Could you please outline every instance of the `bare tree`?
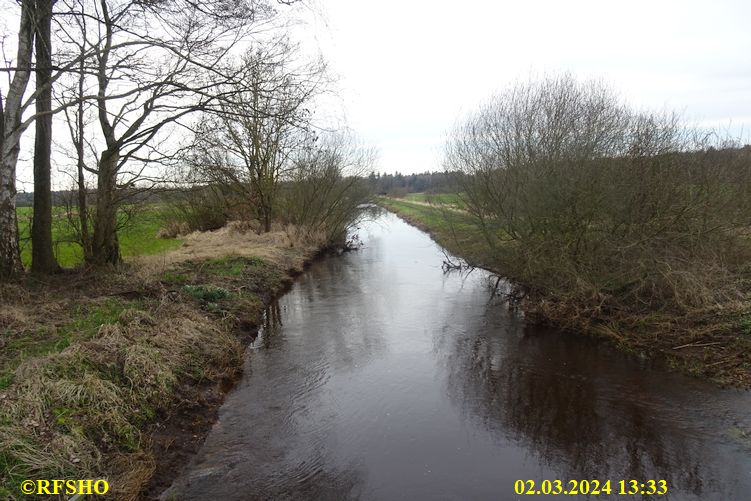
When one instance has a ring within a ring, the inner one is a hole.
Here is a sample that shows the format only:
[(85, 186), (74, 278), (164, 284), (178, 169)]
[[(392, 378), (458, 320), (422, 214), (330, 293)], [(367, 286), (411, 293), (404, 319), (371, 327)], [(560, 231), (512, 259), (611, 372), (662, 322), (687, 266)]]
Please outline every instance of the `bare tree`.
[(283, 212), (283, 221), (299, 228), (311, 239), (318, 239), (317, 244), (332, 247), (343, 245), (349, 229), (360, 220), (362, 205), (370, 200), (370, 190), (364, 177), (373, 167), (376, 157), (375, 151), (359, 144), (355, 137), (344, 130), (325, 134), (295, 151), (292, 160), (291, 168), (286, 177), (282, 196)]
[(52, 231), (51, 161), (52, 125), (52, 43), (51, 30), (54, 0), (36, 0), (34, 15), (35, 28), (36, 82), (36, 104), (34, 164), (34, 208), (31, 232), (32, 250), (31, 271), (38, 273), (48, 273), (56, 271), (59, 267), (53, 252)]
[[(0, 105), (2, 113), (2, 164), (0, 178), (0, 276), (11, 276), (22, 269), (18, 251), (15, 206), (15, 179), (21, 133), (39, 117), (38, 151), (35, 163), (37, 170), (38, 221), (35, 225), (37, 262), (40, 269), (51, 269), (55, 264), (49, 249), (49, 204), (44, 195), (48, 193), (49, 147), (49, 116), (88, 101), (96, 103), (99, 128), (87, 142), (98, 158), (91, 170), (97, 179), (93, 232), (88, 261), (96, 264), (117, 263), (120, 259), (117, 237), (118, 209), (135, 190), (139, 180), (156, 181), (144, 175), (152, 163), (169, 161), (179, 148), (169, 137), (168, 129), (188, 125), (183, 121), (195, 111), (218, 110), (235, 93), (231, 84), (236, 78), (231, 65), (231, 50), (253, 33), (267, 28), (277, 14), (270, 0), (214, 0), (198, 3), (187, 0), (162, 0), (155, 2), (103, 0), (61, 0), (62, 7), (56, 15), (61, 48), (74, 41), (77, 49), (71, 58), (59, 58), (54, 66), (50, 64), (51, 42), (47, 23), (54, 0), (38, 0), (44, 23), (38, 25), (40, 62), (36, 93), (23, 100), (30, 75), (35, 26), (35, 3), (23, 1), (21, 5), (18, 51), (14, 65), (6, 70), (13, 77), (5, 100)], [(49, 90), (62, 76), (77, 73), (84, 76), (75, 98), (58, 103), (54, 110), (49, 104)], [(75, 142), (79, 159), (85, 133), (79, 128)], [(24, 111), (38, 99), (38, 112), (24, 117)], [(83, 95), (90, 79), (95, 82), (93, 94)], [(86, 170), (84, 163), (79, 162), (78, 171)]]
[(187, 126), (185, 121), (194, 112), (217, 109), (234, 94), (232, 83), (238, 78), (230, 63), (229, 51), (243, 38), (273, 17), (275, 12), (263, 1), (234, 2), (214, 1), (197, 3), (181, 0), (153, 2), (99, 0), (89, 7), (88, 23), (80, 37), (88, 47), (83, 51), (95, 54), (86, 70), (95, 79), (98, 134), (102, 143), (94, 169), (97, 181), (93, 231), (89, 261), (94, 264), (116, 264), (121, 260), (117, 236), (118, 211), (137, 188), (146, 189), (160, 179), (147, 173), (150, 165), (169, 161), (181, 146), (168, 136), (176, 127)]
[[(84, 99), (85, 95), (86, 73), (85, 59), (81, 58), (77, 75), (71, 85), (60, 90), (59, 102), (65, 102), (72, 101), (76, 103), (75, 108), (67, 107), (63, 109), (69, 136), (74, 150), (71, 154), (66, 146), (61, 153), (71, 159), (75, 165), (75, 172), (71, 175), (76, 195), (76, 203), (68, 204), (67, 216), (69, 223), (77, 235), (77, 243), (81, 245), (85, 262), (91, 261), (91, 244), (89, 200), (89, 191), (87, 183), (87, 174), (95, 174), (96, 170), (89, 166), (89, 155), (86, 154), (92, 150), (92, 146), (85, 136), (87, 125), (90, 125), (91, 117), (87, 117), (87, 111), (90, 111), (91, 103)], [(81, 44), (77, 48), (82, 54), (86, 47)], [(79, 20), (82, 24), (86, 24), (86, 18), (82, 16)]]
[(222, 103), (221, 112), (212, 118), (208, 116), (196, 138), (195, 150), (192, 154), (192, 164), (204, 173), (204, 178), (210, 182), (228, 183), (255, 206), (264, 231), (269, 231), (274, 214), (280, 182), (291, 165), (289, 156), (301, 146), (311, 128), (311, 108), (313, 97), (322, 90), (325, 79), (325, 65), (320, 61), (298, 64), (298, 49), (286, 38), (280, 37), (259, 45), (246, 53), (241, 62), (239, 70), (240, 81), (237, 93), (230, 102)]

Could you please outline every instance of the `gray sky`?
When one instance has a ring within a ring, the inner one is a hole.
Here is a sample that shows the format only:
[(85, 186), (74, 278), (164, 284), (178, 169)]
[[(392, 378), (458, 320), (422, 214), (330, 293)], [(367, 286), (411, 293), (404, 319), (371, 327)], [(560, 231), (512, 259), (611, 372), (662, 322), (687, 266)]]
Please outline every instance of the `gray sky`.
[[(409, 173), (441, 169), (441, 153), (447, 132), (459, 117), (505, 86), (537, 75), (569, 72), (580, 78), (597, 78), (605, 81), (637, 108), (678, 110), (691, 125), (716, 127), (751, 143), (751, 0), (717, 0), (709, 3), (692, 0), (631, 0), (627, 1), (591, 0), (456, 1), (430, 0), (311, 0), (315, 15), (307, 14), (307, 25), (298, 29), (310, 53), (321, 51), (338, 77), (338, 96), (321, 115), (335, 117), (345, 114), (347, 125), (359, 135), (363, 143), (379, 150), (378, 171)], [(19, 190), (30, 191), (32, 178), (30, 161), (33, 144), (33, 126), (24, 136), (18, 175)], [(69, 178), (56, 174), (53, 183), (58, 190), (70, 186)], [(55, 138), (66, 135), (64, 126), (56, 123)], [(17, 24), (0, 20), (4, 32)], [(71, 167), (56, 155), (60, 169)]]
[(751, 121), (751, 2), (730, 0), (707, 1), (639, 0), (620, 1), (596, 0), (457, 1), (413, 0), (319, 0), (324, 18), (313, 21), (310, 27), (333, 70), (340, 76), (339, 90), (350, 127), (380, 152), (379, 171), (407, 173), (439, 169), (441, 150), (446, 133), (458, 117), (501, 88), (534, 75), (569, 71), (578, 77), (603, 79), (637, 108), (679, 110), (690, 124), (716, 126), (748, 141)]

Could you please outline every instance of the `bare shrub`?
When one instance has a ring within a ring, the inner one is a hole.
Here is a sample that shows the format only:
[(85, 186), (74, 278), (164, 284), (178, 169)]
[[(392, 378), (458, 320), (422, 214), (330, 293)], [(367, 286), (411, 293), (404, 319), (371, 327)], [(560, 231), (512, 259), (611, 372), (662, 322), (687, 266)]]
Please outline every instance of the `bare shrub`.
[(751, 225), (751, 158), (748, 148), (741, 150), (730, 142), (684, 127), (675, 114), (635, 112), (599, 81), (578, 82), (568, 75), (520, 83), (494, 97), (455, 127), (446, 147), (446, 169), (464, 172), (460, 178), (466, 210), (472, 215), (498, 268), (528, 287), (583, 305), (597, 304), (597, 309), (649, 310), (667, 308), (682, 310), (704, 307), (739, 296), (731, 278), (749, 257), (749, 247), (743, 240)]
[(163, 230), (164, 235), (173, 237), (179, 234), (186, 234), (193, 231), (207, 231), (214, 230), (224, 227), (231, 217), (231, 210), (227, 195), (220, 186), (210, 186), (196, 186), (170, 193), (167, 199), (170, 210), (169, 222)]
[(357, 145), (352, 137), (341, 133), (329, 135), (298, 152), (294, 158), (290, 175), (284, 186), (281, 204), (284, 223), (297, 227), (297, 232), (303, 231), (307, 235), (323, 243), (324, 247), (344, 244), (349, 228), (358, 221), (362, 214), (361, 206), (370, 200), (370, 191), (362, 174), (368, 170), (372, 164), (374, 153)]

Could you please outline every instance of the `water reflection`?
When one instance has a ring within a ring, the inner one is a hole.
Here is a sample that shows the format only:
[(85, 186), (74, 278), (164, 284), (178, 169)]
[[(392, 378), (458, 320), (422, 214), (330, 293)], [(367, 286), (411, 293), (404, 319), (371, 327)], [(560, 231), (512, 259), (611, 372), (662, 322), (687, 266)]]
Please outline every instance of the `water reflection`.
[(542, 463), (555, 472), (556, 478), (627, 479), (665, 479), (674, 489), (673, 499), (693, 495), (697, 499), (738, 499), (738, 492), (750, 492), (748, 452), (725, 436), (728, 413), (744, 420), (749, 399), (730, 392), (721, 396), (719, 390), (675, 374), (668, 374), (620, 354), (601, 343), (537, 326), (523, 325), (498, 301), (491, 301), (483, 315), (468, 318), (464, 330), (443, 331), (437, 342), (446, 353), (447, 393), (468, 420), (487, 429), (501, 446), (508, 439), (535, 453)]
[(280, 329), (283, 325), (280, 305), (278, 299), (275, 299), (265, 308), (262, 323), (258, 330), (257, 334), (252, 339), (249, 348), (254, 349), (261, 347), (266, 349), (270, 348), (273, 341), (278, 334)]
[(751, 463), (748, 445), (727, 437), (728, 427), (750, 428), (747, 394), (725, 391), (634, 361), (592, 340), (526, 324), (520, 314), (508, 309), (502, 299), (507, 285), (482, 271), (443, 274), (441, 252), (426, 235), (387, 215), (363, 227), (364, 250), (316, 263), (285, 296), (268, 308), (260, 334), (249, 348), (245, 377), (223, 406), (218, 421), (200, 452), (163, 499), (515, 499), (513, 486), (515, 479), (609, 479), (668, 480), (671, 486), (667, 499), (741, 500), (751, 489)]

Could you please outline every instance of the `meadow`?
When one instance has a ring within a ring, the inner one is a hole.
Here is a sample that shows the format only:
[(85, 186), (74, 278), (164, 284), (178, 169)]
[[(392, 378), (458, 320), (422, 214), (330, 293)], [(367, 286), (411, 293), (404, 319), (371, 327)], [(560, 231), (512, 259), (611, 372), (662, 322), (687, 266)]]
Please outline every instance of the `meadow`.
[[(134, 210), (127, 208), (119, 214), (122, 227), (118, 234), (122, 254), (124, 258), (145, 255), (157, 254), (180, 247), (183, 241), (175, 238), (162, 238), (158, 236), (159, 231), (169, 220), (171, 213), (166, 206), (152, 204)], [(71, 223), (66, 207), (58, 206), (53, 209), (53, 238), (55, 255), (60, 265), (65, 268), (73, 268), (83, 263), (83, 250), (77, 238), (77, 228)], [(33, 211), (32, 207), (19, 207), (17, 210), (22, 263), (28, 268), (31, 263), (31, 251), (30, 228)]]

